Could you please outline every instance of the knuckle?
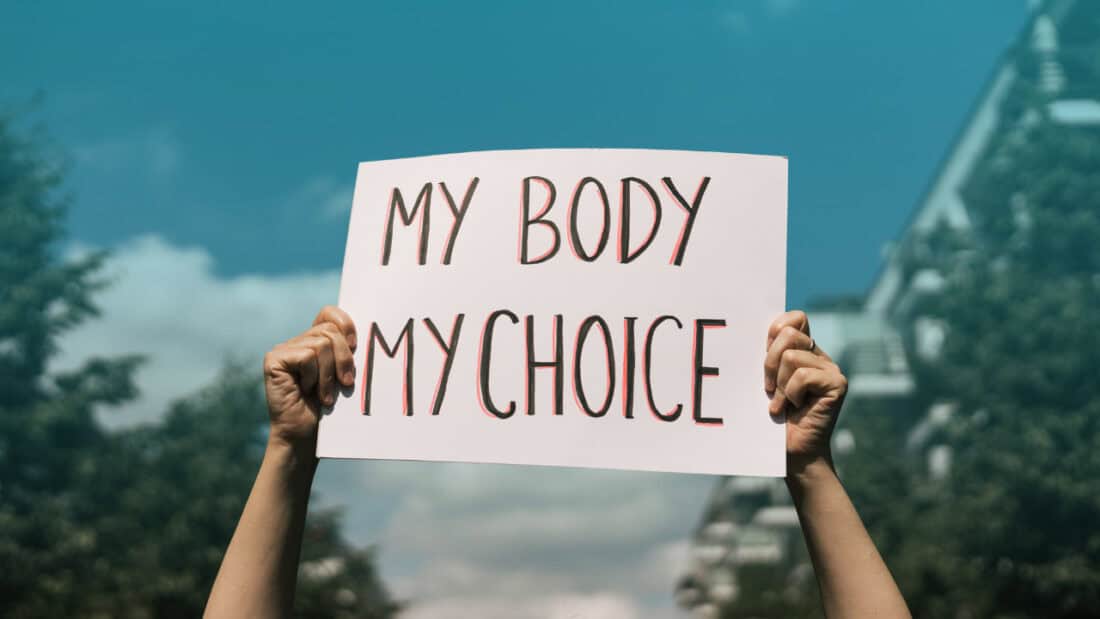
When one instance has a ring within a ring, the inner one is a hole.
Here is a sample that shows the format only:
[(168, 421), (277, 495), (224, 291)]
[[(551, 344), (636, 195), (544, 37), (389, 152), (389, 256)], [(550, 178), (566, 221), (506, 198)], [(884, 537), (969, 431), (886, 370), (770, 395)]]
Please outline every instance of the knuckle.
[(306, 346), (311, 349), (318, 352), (323, 350), (330, 345), (330, 340), (322, 334), (316, 333), (311, 333), (305, 342)]
[(792, 382), (796, 383), (800, 383), (806, 380), (809, 369), (805, 367), (798, 367), (792, 374), (788, 383), (789, 384)]
[(275, 350), (273, 350), (266, 353), (263, 358), (263, 368), (265, 376), (269, 376), (274, 372), (278, 362)]
[(341, 341), (344, 337), (343, 333), (335, 323), (331, 322), (324, 322), (320, 327), (322, 332), (328, 337), (334, 341)]
[(784, 328), (785, 324), (784, 317), (780, 316), (773, 321), (769, 326), (769, 335), (774, 337)]
[(333, 307), (332, 305), (325, 305), (320, 309), (315, 318), (314, 324), (319, 324), (327, 320), (327, 317), (331, 315)]

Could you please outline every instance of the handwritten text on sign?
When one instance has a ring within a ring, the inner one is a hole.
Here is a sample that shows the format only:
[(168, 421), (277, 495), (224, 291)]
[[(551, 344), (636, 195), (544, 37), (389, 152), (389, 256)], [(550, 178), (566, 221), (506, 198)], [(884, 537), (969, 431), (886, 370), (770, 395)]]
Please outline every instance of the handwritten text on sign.
[(359, 327), (356, 386), (321, 421), (319, 456), (545, 464), (708, 473), (783, 475), (785, 430), (767, 415), (761, 368), (767, 325), (784, 307), (787, 160), (775, 157), (672, 151), (579, 149), (484, 152), (362, 163), (357, 177), (339, 301)]

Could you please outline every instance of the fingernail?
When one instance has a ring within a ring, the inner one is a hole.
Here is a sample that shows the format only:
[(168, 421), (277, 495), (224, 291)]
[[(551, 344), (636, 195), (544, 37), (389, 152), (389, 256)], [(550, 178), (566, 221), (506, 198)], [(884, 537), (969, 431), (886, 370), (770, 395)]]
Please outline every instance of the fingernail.
[(355, 349), (357, 345), (357, 339), (355, 335), (356, 334), (352, 334), (347, 337), (347, 343), (351, 349)]
[(351, 371), (347, 371), (344, 375), (343, 379), (344, 383), (351, 385), (354, 381), (354, 372), (352, 369)]

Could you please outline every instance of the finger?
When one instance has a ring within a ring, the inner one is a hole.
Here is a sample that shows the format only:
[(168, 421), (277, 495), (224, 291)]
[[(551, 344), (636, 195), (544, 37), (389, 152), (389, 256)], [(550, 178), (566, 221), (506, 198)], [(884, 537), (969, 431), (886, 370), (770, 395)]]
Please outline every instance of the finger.
[(796, 370), (792, 375), (786, 385), (785, 390), (787, 400), (796, 408), (803, 407), (808, 398), (836, 393), (838, 395), (843, 395), (847, 387), (846, 379), (840, 371), (835, 366), (822, 368), (803, 367)]
[(332, 406), (335, 401), (335, 364), (332, 344), (328, 337), (321, 335), (313, 335), (308, 333), (294, 339), (288, 343), (293, 346), (308, 348), (314, 351), (317, 361), (317, 373), (316, 396), (325, 406)]
[(810, 339), (811, 343), (809, 350), (816, 355), (826, 360), (831, 363), (833, 362), (831, 356), (827, 354), (821, 346), (817, 343), (815, 339), (811, 337)]
[(357, 332), (354, 323), (349, 315), (343, 310), (338, 307), (331, 305), (327, 305), (320, 310), (313, 323), (315, 326), (326, 322), (330, 322), (337, 326), (347, 339), (348, 346), (353, 350), (357, 347)]
[(777, 373), (777, 393), (786, 391), (786, 385), (794, 372), (800, 368), (805, 367), (824, 369), (828, 366), (829, 362), (823, 358), (808, 350), (790, 348), (784, 351), (782, 355), (779, 369)]
[(334, 358), (335, 372), (337, 379), (342, 385), (350, 387), (354, 384), (355, 367), (353, 355), (345, 335), (334, 323), (325, 322), (312, 328), (310, 332), (317, 335), (326, 337), (331, 341)]
[(802, 368), (825, 368), (828, 362), (822, 358), (807, 350), (799, 349), (788, 349), (783, 352), (779, 370), (777, 374), (776, 387), (769, 405), (769, 410), (774, 413), (782, 411), (789, 398), (786, 391), (786, 386), (792, 375)]
[(281, 371), (285, 371), (296, 377), (299, 390), (304, 394), (309, 392), (316, 386), (318, 379), (318, 366), (316, 353), (312, 348), (293, 346), (288, 342), (277, 346), (265, 356), (265, 373), (269, 378)]
[(309, 338), (308, 345), (316, 351), (318, 362), (318, 388), (317, 393), (318, 397), (325, 406), (331, 406), (335, 403), (336, 391), (335, 356), (331, 340), (323, 335)]
[(777, 383), (777, 374), (780, 367), (780, 360), (785, 351), (792, 349), (800, 349), (809, 350), (813, 345), (813, 341), (810, 336), (791, 325), (786, 325), (772, 339), (764, 361), (765, 381), (765, 389), (767, 393), (771, 394), (775, 391)]
[(795, 310), (786, 312), (777, 317), (769, 326), (767, 348), (770, 348), (774, 340), (780, 333), (784, 327), (790, 326), (810, 336), (810, 328), (808, 318), (804, 312), (800, 310)]

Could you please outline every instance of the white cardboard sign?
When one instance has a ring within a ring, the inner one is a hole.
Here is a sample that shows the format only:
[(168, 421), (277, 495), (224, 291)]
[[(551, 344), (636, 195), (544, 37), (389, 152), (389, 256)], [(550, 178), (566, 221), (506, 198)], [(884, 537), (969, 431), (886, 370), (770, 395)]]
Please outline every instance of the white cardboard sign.
[(338, 303), (357, 324), (356, 382), (321, 419), (317, 452), (320, 457), (485, 462), (769, 476), (785, 475), (785, 428), (768, 415), (762, 368), (768, 325), (785, 307), (787, 160), (781, 157), (682, 151), (598, 149), (558, 149), (466, 153), (362, 163), (358, 170)]

